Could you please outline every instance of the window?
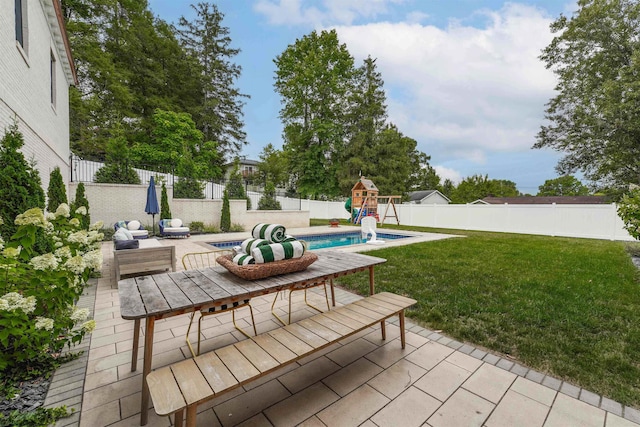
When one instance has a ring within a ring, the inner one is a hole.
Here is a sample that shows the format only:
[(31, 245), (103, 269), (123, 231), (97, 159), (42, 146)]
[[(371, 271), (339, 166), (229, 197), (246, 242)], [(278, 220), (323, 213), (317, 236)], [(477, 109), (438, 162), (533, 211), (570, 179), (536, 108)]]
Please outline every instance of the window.
[(16, 40), (25, 53), (27, 52), (28, 42), (27, 11), (27, 0), (15, 0), (15, 32)]
[(53, 51), (51, 51), (50, 56), (50, 91), (51, 103), (54, 108), (56, 105), (56, 60)]

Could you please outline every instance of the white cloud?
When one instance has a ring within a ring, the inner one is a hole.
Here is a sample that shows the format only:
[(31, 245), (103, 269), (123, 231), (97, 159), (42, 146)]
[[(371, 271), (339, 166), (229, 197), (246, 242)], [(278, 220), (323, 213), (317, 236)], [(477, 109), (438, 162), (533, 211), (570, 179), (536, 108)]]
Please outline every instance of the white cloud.
[(453, 169), (438, 165), (433, 166), (433, 167), (438, 175), (441, 179), (441, 184), (447, 179), (449, 179), (456, 185), (463, 180), (461, 173)]
[(389, 4), (397, 4), (402, 3), (406, 0), (318, 0), (314, 1), (304, 0), (304, 8), (301, 0), (258, 0), (253, 9), (266, 16), (270, 24), (277, 25), (309, 25), (316, 27), (331, 25), (350, 25), (359, 18), (372, 19), (389, 12)]
[(475, 13), (487, 21), (481, 29), (454, 22), (444, 29), (428, 25), (380, 22), (365, 25), (336, 27), (341, 41), (347, 45), (351, 53), (359, 60), (369, 55), (376, 59), (387, 89), (390, 118), (404, 134), (417, 140), (421, 150), (432, 156), (432, 160), (440, 162), (455, 158), (483, 163), (491, 152), (522, 152), (530, 149), (543, 118), (544, 105), (553, 94), (555, 78), (538, 58), (543, 48), (551, 41), (552, 36), (549, 30), (550, 19), (541, 9), (508, 2), (500, 11), (483, 10)]

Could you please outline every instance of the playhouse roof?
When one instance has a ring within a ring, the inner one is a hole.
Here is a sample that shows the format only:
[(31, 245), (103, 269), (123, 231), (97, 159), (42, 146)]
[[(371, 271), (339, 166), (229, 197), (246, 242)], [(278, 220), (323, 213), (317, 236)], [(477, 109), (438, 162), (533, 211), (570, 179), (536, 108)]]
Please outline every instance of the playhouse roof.
[(372, 181), (361, 176), (360, 180), (356, 183), (352, 189), (352, 191), (359, 188), (362, 188), (369, 191), (379, 191), (378, 189)]

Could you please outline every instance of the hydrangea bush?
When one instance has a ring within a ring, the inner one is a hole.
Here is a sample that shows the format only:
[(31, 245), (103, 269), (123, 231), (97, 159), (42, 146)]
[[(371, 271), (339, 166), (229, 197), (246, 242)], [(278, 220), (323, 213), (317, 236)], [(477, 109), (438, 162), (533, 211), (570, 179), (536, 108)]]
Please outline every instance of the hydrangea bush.
[[(33, 370), (34, 376), (41, 373), (42, 366), (48, 366), (51, 360), (58, 358), (64, 347), (79, 343), (85, 334), (95, 327), (95, 320), (87, 320), (90, 311), (78, 308), (76, 304), (92, 274), (99, 271), (102, 265), (102, 254), (99, 246), (104, 234), (99, 232), (103, 224), (97, 222), (88, 229), (81, 229), (81, 218), (87, 214), (86, 207), (79, 207), (73, 214), (67, 204), (61, 204), (55, 212), (44, 214), (41, 208), (30, 209), (15, 218), (17, 232), (5, 241), (0, 235), (0, 372), (6, 375), (21, 369), (21, 377), (29, 378), (28, 371)], [(35, 243), (39, 236), (44, 236), (49, 252), (39, 254)]]

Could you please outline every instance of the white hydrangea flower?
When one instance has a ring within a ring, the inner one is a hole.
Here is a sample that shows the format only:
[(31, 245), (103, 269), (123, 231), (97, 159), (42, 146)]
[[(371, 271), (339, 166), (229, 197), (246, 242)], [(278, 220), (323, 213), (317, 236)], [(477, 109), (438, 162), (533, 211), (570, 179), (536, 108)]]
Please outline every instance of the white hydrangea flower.
[(4, 249), (4, 243), (5, 243), (2, 237), (0, 235), (0, 250)]
[(13, 259), (17, 259), (21, 251), (22, 247), (20, 246), (16, 248), (11, 247), (5, 248), (2, 253), (7, 258)]
[(91, 333), (95, 328), (96, 327), (96, 323), (94, 319), (91, 319), (82, 324), (82, 329), (84, 329), (87, 333)]
[(89, 309), (85, 308), (80, 308), (74, 307), (74, 308), (69, 318), (75, 322), (82, 322), (86, 320), (88, 318), (89, 314)]
[(103, 225), (104, 225), (103, 221), (97, 221), (97, 222), (93, 224), (90, 226), (90, 230), (98, 230), (102, 229)]
[(88, 234), (85, 230), (81, 230), (76, 232), (72, 233), (68, 236), (67, 237), (67, 241), (71, 243), (77, 243), (82, 245), (86, 245), (89, 244), (88, 235)]
[(55, 214), (51, 212), (47, 212), (45, 215), (45, 218), (49, 221), (51, 221), (55, 219), (56, 218)]
[(85, 265), (94, 271), (99, 271), (102, 267), (103, 259), (101, 250), (94, 250), (83, 254), (83, 258), (85, 262)]
[(53, 330), (54, 324), (54, 320), (52, 319), (38, 316), (37, 318), (36, 316), (35, 328), (38, 329), (43, 329), (49, 331)]
[(36, 270), (53, 270), (57, 269), (58, 265), (58, 260), (53, 253), (48, 253), (40, 256), (33, 257), (30, 261), (30, 263), (34, 268)]
[(68, 259), (65, 263), (65, 267), (66, 267), (72, 272), (76, 274), (82, 274), (86, 268), (84, 260), (82, 256), (78, 255)]
[(56, 217), (67, 217), (67, 219), (70, 215), (70, 208), (68, 204), (64, 203), (60, 204), (55, 213)]
[(70, 249), (69, 246), (62, 246), (64, 247), (59, 247), (54, 252), (57, 257), (61, 259), (67, 259), (72, 257), (72, 254)]
[(22, 310), (25, 314), (29, 314), (35, 310), (36, 306), (36, 299), (34, 296), (24, 297), (20, 294), (16, 292), (10, 292), (1, 297), (0, 298), (0, 308), (7, 311), (14, 311), (18, 309)]
[(75, 212), (76, 214), (83, 215), (83, 216), (87, 214), (87, 208), (85, 206), (81, 206), (77, 208)]
[(74, 227), (78, 227), (80, 226), (80, 222), (78, 218), (72, 218), (69, 222), (70, 225)]
[(15, 225), (34, 225), (38, 227), (45, 228), (47, 223), (42, 209), (38, 208), (32, 208), (17, 216), (15, 220)]

